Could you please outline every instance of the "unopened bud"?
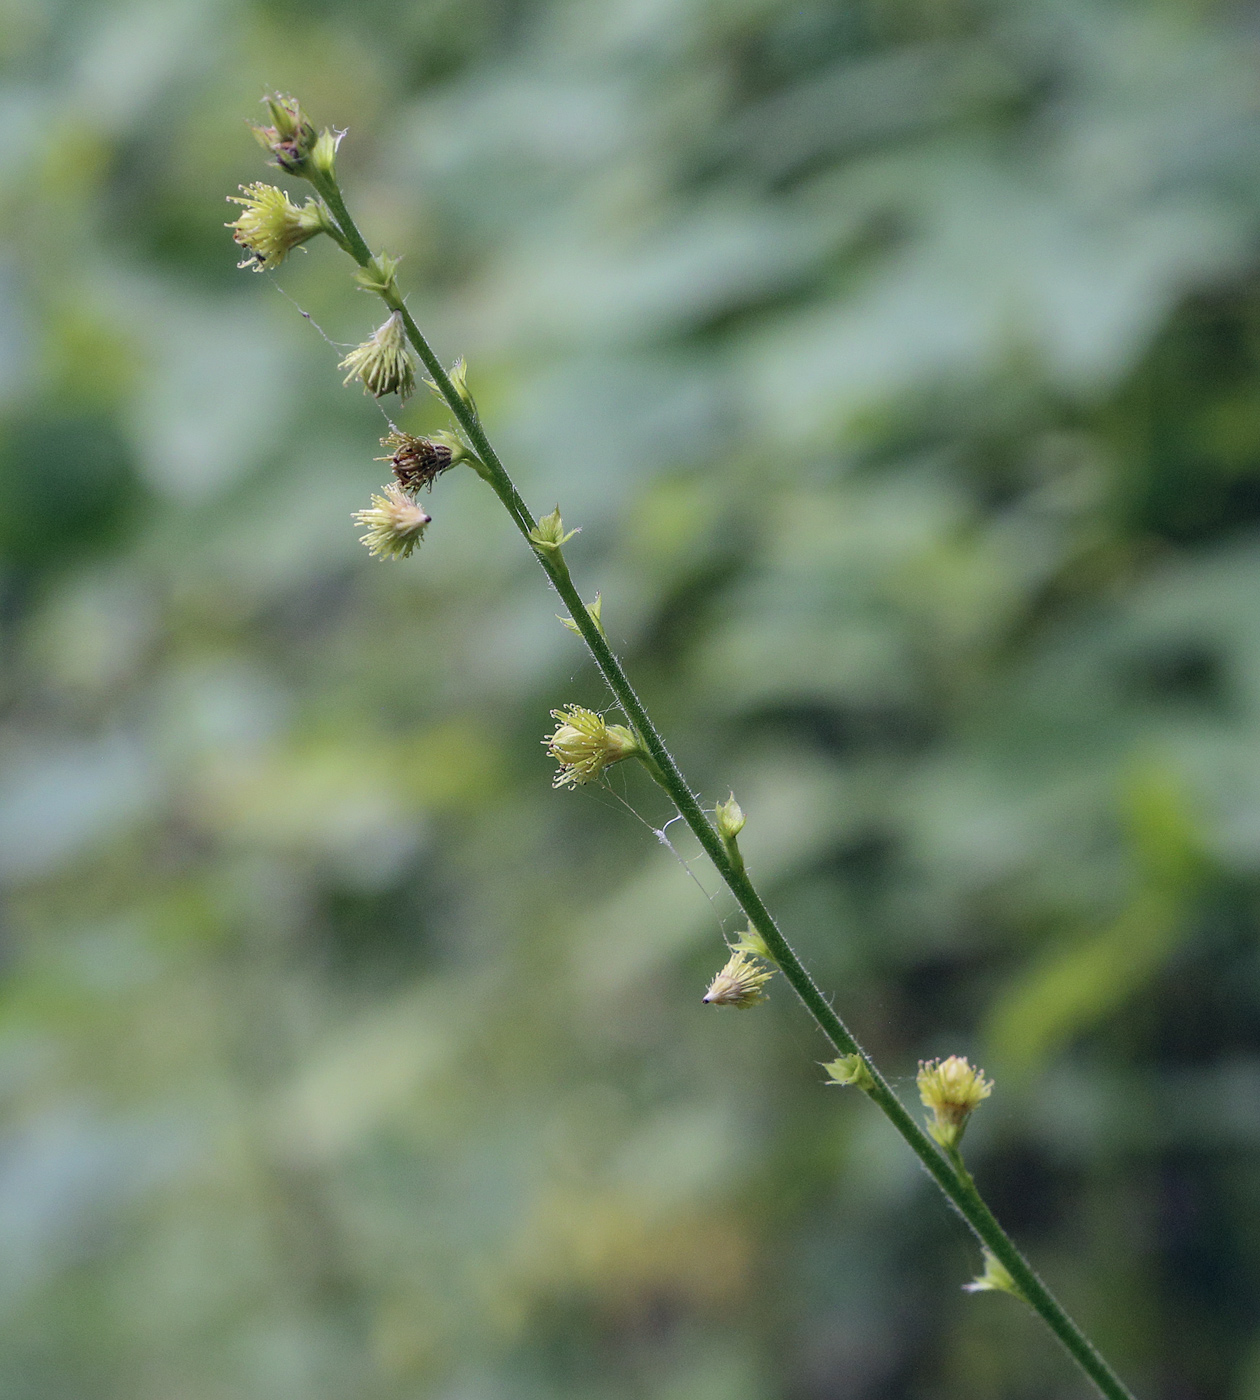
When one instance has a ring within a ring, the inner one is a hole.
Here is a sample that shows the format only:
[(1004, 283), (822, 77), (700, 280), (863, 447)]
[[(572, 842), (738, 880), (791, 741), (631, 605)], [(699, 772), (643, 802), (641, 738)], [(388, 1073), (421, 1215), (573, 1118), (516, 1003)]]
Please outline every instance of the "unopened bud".
[(558, 505), (553, 512), (538, 519), (535, 529), (530, 532), (529, 537), (535, 547), (550, 553), (554, 553), (579, 531), (576, 529), (565, 533)]
[(715, 807), (715, 815), (718, 831), (724, 842), (729, 843), (735, 841), (746, 823), (746, 816), (732, 793), (727, 801), (717, 803)]
[(235, 241), (248, 252), (238, 266), (256, 271), (267, 271), (281, 264), (291, 250), (320, 233), (330, 231), (330, 217), (320, 201), (309, 198), (301, 209), (292, 202), (284, 191), (262, 182), (240, 187), (243, 197), (229, 196), (228, 200), (244, 207), (242, 214), (226, 226), (232, 230)]
[(920, 1062), (917, 1083), (923, 1104), (932, 1111), (933, 1117), (928, 1126), (929, 1133), (946, 1151), (954, 1151), (960, 1142), (971, 1114), (992, 1091), (992, 1082), (984, 1078), (983, 1071), (975, 1069), (965, 1057), (951, 1056), (944, 1060)]
[(992, 1252), (988, 1247), (982, 1245), (984, 1269), (980, 1275), (968, 1284), (962, 1285), (966, 1292), (1001, 1291), (1024, 1300), (1024, 1295), (1006, 1267)]
[[(586, 611), (598, 630), (601, 636), (606, 637), (601, 618), (602, 606), (602, 596), (597, 593), (593, 602), (585, 605)], [(582, 632), (575, 618), (556, 615), (567, 629), (580, 636)]]
[(354, 280), (361, 289), (381, 295), (397, 294), (396, 271), (400, 261), (383, 252), (375, 255), (366, 266), (359, 269), (354, 275)]
[(762, 966), (742, 951), (736, 951), (714, 978), (702, 1001), (709, 1005), (732, 1006), (745, 1010), (766, 999), (765, 985), (774, 975), (775, 968)]
[(561, 765), (553, 783), (554, 787), (583, 785), (597, 779), (606, 768), (627, 758), (641, 756), (643, 751), (634, 733), (626, 726), (608, 724), (601, 715), (579, 706), (571, 705), (550, 712), (558, 723), (555, 731), (544, 738), (549, 754)]
[(382, 488), (384, 495), (373, 495), (371, 507), (353, 513), (352, 519), (367, 528), (360, 541), (377, 557), (392, 559), (408, 558), (420, 541), (431, 518), (396, 482)]
[(325, 127), (319, 134), (310, 152), (309, 162), (316, 172), (327, 180), (335, 180), (335, 158), (340, 143), (345, 134), (345, 130), (335, 132)]
[(403, 400), (413, 392), (415, 383), (414, 362), (406, 342), (401, 314), (395, 311), (373, 334), (371, 338), (350, 352), (337, 367), (349, 370), (343, 382), (348, 385), (356, 377), (363, 383), (365, 391), (379, 397), (396, 392)]
[(832, 1084), (843, 1086), (852, 1086), (868, 1091), (873, 1088), (875, 1082), (866, 1061), (860, 1054), (849, 1054), (823, 1066)]
[(294, 97), (271, 93), (263, 99), (269, 110), (273, 124), (269, 126), (252, 125), (252, 129), (260, 144), (271, 153), (275, 164), (293, 174), (302, 174), (317, 140), (315, 129), (305, 116)]
[(750, 926), (739, 935), (732, 947), (736, 951), (742, 951), (771, 963), (778, 964), (763, 935)]

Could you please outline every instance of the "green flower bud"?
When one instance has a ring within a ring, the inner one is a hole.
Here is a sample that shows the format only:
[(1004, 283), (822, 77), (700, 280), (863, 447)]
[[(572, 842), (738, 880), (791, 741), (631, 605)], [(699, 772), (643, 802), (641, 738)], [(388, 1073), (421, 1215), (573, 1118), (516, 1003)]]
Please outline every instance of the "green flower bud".
[(641, 756), (643, 751), (633, 732), (625, 726), (607, 724), (603, 717), (583, 707), (571, 705), (561, 710), (552, 710), (552, 716), (558, 723), (556, 730), (544, 738), (549, 754), (561, 765), (553, 783), (554, 787), (583, 785), (597, 779), (606, 768), (627, 758)]
[(866, 1091), (872, 1089), (875, 1082), (863, 1057), (857, 1053), (840, 1058), (823, 1066), (832, 1084), (843, 1086), (854, 1086)]
[(773, 964), (778, 964), (763, 936), (753, 928), (750, 927), (740, 934), (732, 946), (735, 951), (742, 951)]
[(272, 154), (274, 163), (292, 174), (302, 174), (317, 140), (315, 129), (307, 119), (295, 98), (279, 94), (269, 94), (263, 100), (269, 109), (273, 124), (269, 126), (252, 125), (252, 129), (260, 144)]
[[(607, 635), (603, 627), (601, 619), (602, 607), (602, 596), (597, 593), (593, 602), (585, 605), (588, 614), (595, 624), (601, 636), (607, 639)], [(566, 628), (577, 635), (582, 636), (581, 629), (574, 618), (557, 615), (559, 619)]]
[(371, 507), (353, 513), (352, 518), (367, 529), (360, 539), (372, 554), (384, 559), (408, 558), (420, 541), (432, 518), (395, 482), (382, 488), (383, 495), (373, 495)]
[(330, 216), (321, 202), (310, 198), (302, 208), (295, 205), (284, 191), (262, 182), (239, 187), (244, 198), (231, 196), (227, 200), (243, 206), (243, 213), (233, 222), (227, 224), (236, 242), (247, 250), (247, 257), (237, 265), (257, 271), (267, 271), (279, 266), (291, 250), (320, 233), (330, 231)]
[(375, 255), (366, 266), (358, 270), (354, 275), (354, 280), (361, 289), (381, 295), (397, 295), (396, 270), (402, 260), (393, 258), (383, 252)]
[(1024, 1295), (1007, 1269), (987, 1246), (982, 1245), (984, 1268), (982, 1274), (968, 1284), (963, 1285), (963, 1289), (968, 1292), (999, 1291), (1007, 1293), (1024, 1301)]
[(407, 345), (401, 314), (395, 311), (373, 334), (369, 340), (350, 352), (337, 367), (349, 370), (343, 382), (348, 385), (356, 377), (363, 383), (365, 391), (379, 397), (396, 392), (403, 400), (414, 391), (415, 382), (414, 361)]
[(558, 505), (553, 512), (539, 518), (535, 529), (530, 532), (529, 537), (535, 546), (550, 553), (558, 551), (562, 545), (579, 532), (578, 528), (568, 532), (564, 532)]
[(309, 161), (312, 168), (320, 175), (330, 181), (335, 180), (335, 160), (337, 150), (346, 131), (335, 132), (325, 127), (319, 134), (310, 152)]

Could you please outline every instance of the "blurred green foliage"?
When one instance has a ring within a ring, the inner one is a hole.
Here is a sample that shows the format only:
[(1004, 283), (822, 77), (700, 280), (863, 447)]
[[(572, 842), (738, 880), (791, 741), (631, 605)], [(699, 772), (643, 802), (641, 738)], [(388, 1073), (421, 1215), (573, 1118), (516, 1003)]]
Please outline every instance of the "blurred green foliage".
[[(584, 527), (568, 554), (690, 777), (713, 802), (733, 788), (749, 816), (742, 844), (792, 939), (907, 1097), (917, 1057), (973, 1053), (998, 1082), (967, 1140), (979, 1181), (1039, 1267), (1142, 1395), (1253, 1400), (1260, 1391), (1260, 96), (1254, 6), (1156, 0), (363, 0), (5, 0), (0, 289), (0, 914), (0, 1390), (13, 1400), (326, 1400), (426, 1396), (685, 1400), (1048, 1397), (1081, 1392), (1066, 1362), (1010, 1299), (962, 1295), (979, 1257), (881, 1119), (821, 1079), (824, 1049), (783, 990), (746, 1017), (700, 1006), (731, 911), (704, 896), (653, 832), (669, 815), (641, 775), (613, 774), (609, 791), (553, 792), (541, 743), (553, 705), (606, 700), (499, 507), (469, 472), (440, 482), (423, 551), (405, 566), (370, 561), (348, 519), (381, 479), (375, 405), (338, 384), (336, 343), (361, 340), (375, 315), (331, 245), (301, 251), (273, 280), (236, 271), (225, 196), (263, 172), (245, 123), (265, 87), (297, 92), (318, 121), (349, 126), (341, 170), (368, 237), (400, 255), (413, 309), (447, 360), (465, 353), (483, 414), (530, 503)], [(438, 427), (437, 406), (415, 400), (402, 426)]]

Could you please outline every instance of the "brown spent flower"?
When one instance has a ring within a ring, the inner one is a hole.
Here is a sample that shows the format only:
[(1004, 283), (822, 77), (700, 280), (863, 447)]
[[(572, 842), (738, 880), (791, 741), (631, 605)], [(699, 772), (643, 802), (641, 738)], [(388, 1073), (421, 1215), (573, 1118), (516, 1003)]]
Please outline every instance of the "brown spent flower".
[(413, 495), (425, 486), (431, 488), (436, 477), (453, 465), (452, 448), (425, 438), (415, 437), (393, 427), (387, 436), (381, 439), (381, 445), (391, 451), (389, 456), (376, 459), (391, 462), (394, 475), (402, 489)]

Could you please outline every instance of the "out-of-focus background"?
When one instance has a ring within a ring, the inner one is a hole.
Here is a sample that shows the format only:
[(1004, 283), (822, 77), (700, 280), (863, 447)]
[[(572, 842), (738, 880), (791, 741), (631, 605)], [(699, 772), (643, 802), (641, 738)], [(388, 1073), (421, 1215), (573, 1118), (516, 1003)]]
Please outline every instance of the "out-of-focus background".
[[(1145, 1398), (1256, 1400), (1260, 1383), (1260, 21), (1255, 5), (1165, 0), (4, 0), (0, 292), (0, 880), (0, 1390), (10, 1400), (783, 1400), (1079, 1397), (1084, 1383), (1012, 1299), (963, 1294), (978, 1254), (884, 1122), (852, 1093), (822, 1086), (823, 1046), (784, 988), (748, 1015), (699, 1004), (736, 922), (655, 837), (669, 811), (641, 774), (616, 772), (607, 789), (555, 792), (541, 742), (553, 705), (608, 701), (505, 515), (468, 471), (439, 483), (424, 548), (404, 565), (369, 559), (348, 517), (383, 480), (378, 407), (340, 382), (335, 346), (360, 341), (379, 316), (327, 239), (268, 277), (237, 271), (225, 195), (269, 173), (246, 127), (265, 88), (296, 92), (318, 122), (348, 127), (340, 169), (369, 240), (401, 255), (412, 308), (447, 361), (466, 354), (483, 414), (530, 503), (582, 527), (569, 556), (691, 778), (711, 802), (734, 788), (749, 815), (744, 846), (791, 938), (910, 1100), (917, 1058), (968, 1052), (998, 1080), (968, 1139), (973, 1166), (1003, 1219)], [(422, 393), (396, 420), (417, 432), (445, 421)]]

